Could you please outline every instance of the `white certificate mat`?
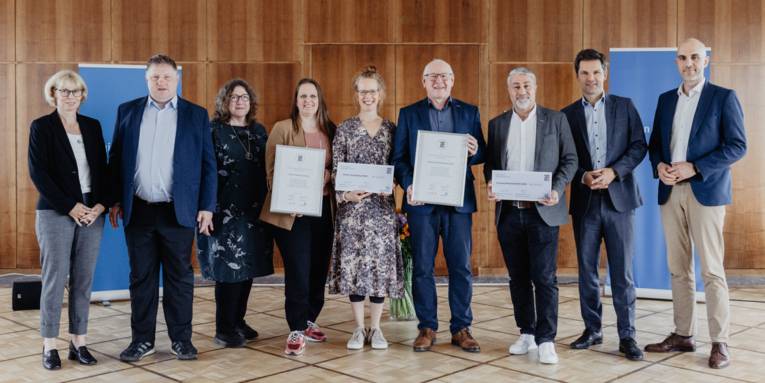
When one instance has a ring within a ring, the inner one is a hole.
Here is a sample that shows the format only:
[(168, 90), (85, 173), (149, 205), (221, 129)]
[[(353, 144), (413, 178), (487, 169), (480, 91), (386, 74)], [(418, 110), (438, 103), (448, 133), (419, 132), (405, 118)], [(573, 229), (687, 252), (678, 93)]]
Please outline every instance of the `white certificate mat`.
[(313, 216), (321, 216), (322, 210), (324, 179), (325, 149), (310, 148), (281, 145), (277, 145), (276, 149), (270, 211), (277, 213), (292, 213)]
[(394, 167), (390, 165), (364, 164), (341, 162), (338, 165), (335, 177), (335, 191), (360, 191), (374, 193), (392, 193)]
[(436, 132), (421, 130), (418, 133), (412, 189), (413, 187), (413, 200), (418, 202), (459, 207), (463, 206), (467, 161), (467, 134)]
[(551, 186), (552, 172), (516, 171), (492, 170), (492, 190), (499, 200), (538, 201), (546, 198), (551, 193)]

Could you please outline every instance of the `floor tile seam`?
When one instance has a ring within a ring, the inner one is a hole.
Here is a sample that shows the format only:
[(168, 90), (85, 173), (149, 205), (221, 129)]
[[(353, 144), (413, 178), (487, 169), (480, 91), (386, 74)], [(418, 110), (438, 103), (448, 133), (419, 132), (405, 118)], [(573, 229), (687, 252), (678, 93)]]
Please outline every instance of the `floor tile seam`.
[(313, 367), (321, 369), (327, 371), (333, 372), (341, 375), (346, 376), (366, 382), (368, 382), (372, 383), (375, 381), (361, 377), (357, 376), (344, 372), (335, 370), (324, 366), (314, 365), (312, 364)]
[(286, 370), (277, 372), (254, 378), (242, 381), (239, 383), (245, 383), (254, 382), (274, 376), (285, 373), (287, 373), (305, 368), (310, 367), (310, 365), (302, 365), (304, 366), (300, 366)]
[[(504, 365), (492, 364), (488, 364), (488, 365), (511, 371), (544, 379), (562, 383), (567, 383), (566, 381), (558, 379), (556, 379), (541, 375), (533, 372), (521, 370), (509, 367)], [(508, 357), (507, 356), (504, 357), (499, 359), (501, 359)]]
[(477, 364), (460, 369), (443, 375), (428, 379), (422, 382), (432, 382), (442, 378), (457, 374), (470, 369), (479, 367), (480, 366), (484, 363), (476, 362)]
[[(726, 370), (719, 369), (717, 370), (710, 368), (704, 371), (695, 370), (684, 366), (678, 366), (662, 363), (668, 360), (683, 354), (682, 352), (671, 358), (667, 358), (661, 361), (656, 363), (661, 365), (665, 367), (675, 368), (691, 372), (699, 373), (705, 375), (720, 377), (740, 382), (750, 383), (752, 382), (743, 379), (732, 377), (723, 373)], [(719, 371), (719, 374), (714, 372)]]

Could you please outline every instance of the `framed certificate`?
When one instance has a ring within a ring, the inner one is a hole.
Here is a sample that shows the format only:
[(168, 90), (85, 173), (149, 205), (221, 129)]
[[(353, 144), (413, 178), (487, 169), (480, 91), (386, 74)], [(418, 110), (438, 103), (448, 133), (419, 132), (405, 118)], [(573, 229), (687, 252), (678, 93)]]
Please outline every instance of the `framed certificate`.
[(459, 207), (463, 205), (468, 152), (467, 147), (467, 134), (447, 133), (418, 130), (413, 180), (413, 200), (418, 202)]
[(536, 201), (544, 199), (551, 193), (551, 186), (552, 172), (519, 171), (492, 170), (492, 190), (499, 200)]
[(270, 211), (277, 213), (292, 213), (311, 216), (321, 216), (322, 210), (324, 179), (325, 149), (321, 149), (281, 145), (277, 145), (276, 149)]
[(394, 167), (390, 165), (362, 164), (357, 163), (339, 162), (335, 177), (335, 191), (360, 191), (374, 193), (392, 193)]

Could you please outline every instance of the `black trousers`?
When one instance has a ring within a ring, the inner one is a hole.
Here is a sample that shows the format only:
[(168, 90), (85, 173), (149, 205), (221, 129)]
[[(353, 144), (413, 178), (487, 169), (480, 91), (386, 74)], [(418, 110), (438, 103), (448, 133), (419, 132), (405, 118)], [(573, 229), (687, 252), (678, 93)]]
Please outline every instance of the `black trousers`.
[(244, 317), (246, 313), (248, 300), (252, 286), (252, 278), (244, 281), (231, 283), (220, 282), (216, 282), (215, 287), (216, 311), (216, 333), (232, 336), (236, 334), (236, 328), (244, 324)]
[(182, 226), (177, 223), (172, 203), (164, 203), (150, 204), (135, 197), (130, 222), (125, 229), (125, 233), (130, 265), (131, 325), (133, 341), (147, 341), (154, 344), (159, 293), (159, 274), (161, 265), (164, 289), (163, 296), (163, 308), (170, 339), (174, 341), (189, 341), (191, 337), (191, 329), (194, 275), (191, 263), (191, 252), (195, 229)]
[(325, 287), (332, 248), (333, 230), (329, 199), (325, 198), (323, 204), (323, 212), (321, 217), (312, 217), (306, 216), (296, 217), (291, 230), (286, 230), (275, 227), (273, 232), (276, 243), (283, 259), (285, 276), (285, 306), (286, 318), (291, 331), (302, 331), (306, 329), (308, 321), (315, 322), (323, 307), (325, 298)]

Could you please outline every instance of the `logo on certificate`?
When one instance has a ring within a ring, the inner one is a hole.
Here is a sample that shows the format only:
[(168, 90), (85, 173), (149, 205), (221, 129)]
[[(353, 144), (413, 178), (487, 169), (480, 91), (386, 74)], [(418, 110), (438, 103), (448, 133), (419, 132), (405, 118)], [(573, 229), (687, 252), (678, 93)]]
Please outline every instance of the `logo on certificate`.
[(303, 160), (303, 155), (301, 154), (299, 154), (297, 158), (298, 163), (299, 162), (302, 162)]
[(545, 174), (544, 177), (544, 181), (546, 182), (550, 181), (550, 176), (549, 174)]
[(440, 142), (439, 140), (439, 148), (444, 149), (446, 148), (446, 142), (445, 140), (441, 140)]

